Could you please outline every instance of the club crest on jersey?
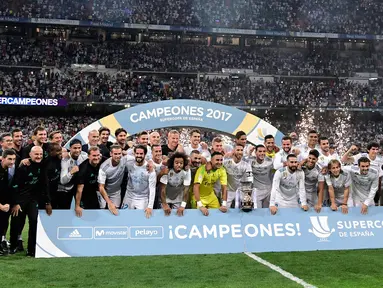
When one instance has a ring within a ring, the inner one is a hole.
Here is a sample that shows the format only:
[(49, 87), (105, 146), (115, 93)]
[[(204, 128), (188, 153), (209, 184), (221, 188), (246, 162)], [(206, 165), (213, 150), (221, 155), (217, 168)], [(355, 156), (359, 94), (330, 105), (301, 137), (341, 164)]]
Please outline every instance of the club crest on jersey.
[(172, 172), (169, 173), (170, 177), (173, 177), (174, 173)]

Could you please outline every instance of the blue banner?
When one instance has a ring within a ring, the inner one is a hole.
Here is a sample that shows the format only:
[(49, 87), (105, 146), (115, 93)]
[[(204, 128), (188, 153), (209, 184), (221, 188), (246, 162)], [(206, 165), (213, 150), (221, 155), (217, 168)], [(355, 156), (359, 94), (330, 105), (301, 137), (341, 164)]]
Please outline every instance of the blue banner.
[[(283, 135), (279, 130), (270, 124), (254, 115), (233, 107), (206, 101), (188, 100), (170, 100), (166, 101), (158, 101), (140, 105), (125, 109), (105, 117), (87, 126), (73, 137), (81, 140), (84, 144), (88, 143), (88, 135), (89, 131), (102, 127), (108, 127), (112, 132), (121, 127), (125, 128), (129, 135), (134, 135), (142, 131), (151, 130), (169, 127), (197, 127), (205, 129), (210, 129), (228, 134), (234, 135), (239, 131), (244, 131), (247, 135), (247, 140), (254, 144), (263, 144), (265, 135), (274, 135), (276, 143), (280, 143)], [(71, 140), (65, 145), (68, 149), (68, 144)]]
[(293, 37), (318, 38), (341, 39), (379, 40), (383, 39), (383, 35), (372, 35), (350, 34), (325, 33), (305, 32), (281, 31), (254, 30), (246, 29), (218, 28), (182, 26), (159, 25), (149, 24), (135, 24), (125, 23), (101, 22), (78, 20), (55, 19), (39, 18), (24, 18), (5, 16), (0, 17), (0, 22), (9, 22), (47, 24), (55, 25), (76, 26), (99, 27), (104, 27), (106, 28), (111, 27), (115, 28), (138, 29), (169, 31), (175, 31), (198, 32), (204, 33), (227, 34), (253, 35), (260, 36), (270, 36)]
[(236, 253), (245, 252), (298, 251), (333, 250), (383, 248), (383, 207), (370, 207), (367, 215), (362, 215), (359, 208), (349, 208), (349, 214), (345, 215), (340, 212), (333, 212), (326, 208), (319, 214), (313, 211), (305, 212), (299, 209), (280, 209), (277, 215), (271, 217), (269, 209), (258, 209), (248, 213), (232, 209), (227, 214), (211, 209), (209, 217), (203, 216), (199, 210), (186, 210), (185, 216), (181, 217), (176, 216), (174, 211), (171, 216), (165, 217), (162, 210), (155, 210), (153, 215), (150, 219), (146, 219), (142, 210), (121, 210), (119, 215), (115, 216), (106, 210), (85, 210), (82, 218), (76, 217), (74, 211), (54, 210), (52, 216), (48, 216), (44, 211), (39, 211), (39, 217), (36, 252), (36, 257), (42, 258), (59, 257), (94, 256), (113, 256), (192, 254)]
[(12, 105), (33, 106), (66, 106), (68, 102), (64, 99), (49, 99), (43, 98), (23, 97), (0, 97), (0, 105)]

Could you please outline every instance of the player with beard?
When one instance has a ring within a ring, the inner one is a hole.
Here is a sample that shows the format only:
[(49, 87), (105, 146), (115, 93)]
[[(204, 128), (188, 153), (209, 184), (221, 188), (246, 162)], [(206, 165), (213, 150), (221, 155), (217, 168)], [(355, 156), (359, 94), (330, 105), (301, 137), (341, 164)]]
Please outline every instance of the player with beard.
[[(100, 136), (99, 145), (102, 145), (107, 148), (108, 151), (110, 151), (110, 147), (114, 144), (110, 141), (109, 142), (110, 133), (110, 129), (106, 127), (100, 127), (98, 131)], [(108, 156), (104, 156), (107, 157), (109, 157), (109, 153)]]
[[(318, 212), (322, 206), (322, 202), (323, 202), (321, 197), (318, 198), (318, 194), (323, 196), (324, 182), (324, 177), (319, 166), (316, 165), (319, 156), (319, 152), (314, 149), (309, 152), (307, 159), (305, 159), (302, 166), (302, 170), (305, 175), (305, 185), (307, 205), (310, 207), (315, 207)], [(317, 191), (319, 187), (319, 192)]]
[(292, 148), (292, 138), (287, 136), (286, 136), (282, 138), (282, 150), (279, 151), (275, 156), (273, 162), (274, 169), (277, 170), (283, 167), (287, 166), (288, 161), (287, 160), (287, 156), (291, 154), (295, 154), (294, 152), (295, 149)]
[(79, 172), (77, 179), (77, 191), (75, 200), (75, 211), (77, 216), (81, 218), (84, 209), (99, 209), (98, 194), (97, 195), (98, 188), (98, 184), (97, 180), (101, 163), (101, 156), (99, 147), (93, 146), (88, 149), (88, 160), (85, 161), (80, 165)]
[(273, 181), (270, 202), (270, 210), (272, 215), (276, 215), (278, 208), (293, 208), (300, 207), (306, 212), (309, 208), (306, 201), (305, 184), (305, 179), (304, 172), (297, 170), (298, 166), (298, 162), (297, 157), (293, 154), (287, 155), (287, 166), (279, 169), (275, 173)]
[[(18, 159), (19, 158), (21, 161), (23, 154), (23, 133), (21, 129), (16, 128), (11, 131), (13, 142), (13, 147), (12, 147), (15, 151)], [(16, 162), (16, 167), (20, 166), (18, 164), (20, 163)]]
[(30, 166), (23, 165), (17, 168), (14, 179), (14, 184), (13, 188), (15, 189), (14, 204), (12, 208), (11, 235), (11, 254), (15, 253), (17, 250), (17, 244), (19, 231), (21, 231), (21, 227), (24, 226), (26, 216), (28, 215), (29, 224), (28, 243), (28, 250), (27, 255), (34, 257), (35, 253), (37, 227), (38, 209), (38, 203), (42, 196), (45, 200), (46, 206), (46, 211), (49, 216), (52, 212), (52, 208), (50, 204), (49, 189), (48, 183), (42, 162), (43, 158), (43, 149), (37, 145), (30, 150)]
[(356, 155), (353, 155), (354, 151), (358, 151), (358, 147), (356, 145), (352, 145), (350, 149), (344, 154), (342, 158), (342, 162), (347, 163), (353, 163), (354, 165), (358, 165), (358, 160), (363, 157), (367, 157), (370, 161), (371, 168), (375, 169), (378, 172), (379, 176), (379, 186), (376, 194), (374, 199), (376, 207), (377, 206), (379, 206), (380, 193), (381, 189), (381, 179), (383, 175), (382, 165), (383, 165), (383, 158), (378, 156), (379, 150), (380, 147), (378, 143), (374, 142), (367, 144), (367, 152), (369, 153), (360, 153)]
[(334, 159), (329, 161), (328, 168), (328, 175), (325, 176), (325, 180), (328, 187), (329, 197), (331, 202), (331, 206), (330, 206), (333, 211), (337, 211), (340, 206), (342, 213), (347, 214), (348, 212), (348, 206), (352, 206), (352, 200), (350, 196), (350, 192), (351, 178), (350, 173), (341, 169), (341, 163), (337, 160)]
[(126, 130), (122, 128), (118, 128), (115, 132), (116, 142), (114, 145), (118, 145), (121, 147), (122, 151), (122, 155), (126, 155), (127, 154), (127, 150), (130, 148), (128, 144), (127, 143), (127, 132)]
[(255, 158), (250, 156), (249, 161), (252, 169), (253, 181), (254, 194), (253, 195), (254, 202), (254, 206), (258, 208), (269, 208), (271, 188), (272, 188), (272, 180), (273, 164), (273, 160), (266, 156), (266, 150), (265, 146), (261, 145), (257, 145), (255, 148)]
[(329, 141), (327, 137), (321, 137), (319, 138), (320, 152), (319, 150), (320, 153), (317, 164), (321, 169), (325, 168), (327, 169), (329, 161), (333, 159), (340, 161), (339, 155), (336, 153), (331, 155), (330, 152), (330, 150)]
[[(59, 207), (57, 195), (58, 187), (60, 180), (61, 169), (62, 155), (63, 153), (62, 148), (59, 144), (55, 143), (51, 143), (48, 151), (49, 155), (47, 159), (45, 164), (49, 185), (50, 196), (53, 209), (57, 209)], [(43, 207), (42, 204), (45, 204), (40, 201), (40, 207)]]
[[(137, 141), (136, 145), (141, 145), (147, 148), (146, 160), (148, 160), (152, 159), (152, 150), (150, 146), (148, 144), (149, 139), (149, 135), (148, 132), (144, 131), (137, 134)], [(131, 148), (127, 150), (127, 154), (133, 156), (134, 154), (134, 148)]]
[(227, 206), (229, 209), (232, 205), (232, 201), (236, 199), (237, 190), (241, 188), (241, 185), (244, 178), (250, 178), (251, 180), (247, 182), (252, 183), (252, 172), (251, 167), (249, 163), (243, 160), (244, 147), (240, 144), (236, 144), (233, 151), (231, 158), (225, 158), (223, 164), (227, 174)]
[(344, 166), (343, 169), (350, 172), (351, 178), (351, 187), (352, 191), (351, 195), (353, 200), (353, 204), (357, 207), (361, 207), (361, 214), (367, 214), (369, 206), (375, 206), (374, 197), (378, 188), (378, 184), (379, 176), (378, 172), (370, 167), (370, 160), (366, 157), (361, 157), (358, 161), (358, 167), (354, 166)]
[(276, 153), (280, 152), (279, 151), (279, 148), (275, 146), (275, 140), (274, 136), (270, 135), (266, 135), (264, 139), (264, 145), (266, 148), (266, 156), (272, 159), (275, 157)]
[[(193, 193), (192, 206), (193, 208), (197, 207), (204, 214), (202, 215), (208, 216), (209, 214), (208, 208), (219, 208), (221, 212), (227, 212), (227, 174), (223, 166), (223, 155), (218, 152), (214, 152), (211, 156), (211, 162), (201, 166), (197, 171), (195, 177), (193, 189)], [(217, 181), (220, 181), (220, 185), (222, 186), (222, 204), (221, 206), (215, 194), (213, 187)], [(210, 163), (212, 170), (207, 170), (205, 166)]]
[(87, 159), (87, 154), (81, 151), (82, 147), (80, 139), (73, 139), (70, 143), (70, 152), (69, 158), (63, 160), (61, 164), (60, 183), (58, 186), (57, 194), (56, 195), (57, 205), (57, 209), (70, 209), (72, 201), (75, 196), (76, 192), (76, 188), (75, 184), (77, 175), (79, 170), (79, 165)]
[(127, 171), (126, 165), (127, 159), (126, 157), (122, 157), (122, 150), (121, 146), (117, 145), (112, 145), (110, 148), (110, 153), (111, 157), (104, 162), (102, 164), (99, 170), (98, 178), (99, 188), (99, 204), (101, 209), (105, 209), (107, 205), (107, 207), (112, 214), (117, 215), (118, 213), (117, 209), (121, 206), (121, 186), (124, 180), (124, 176)]
[(128, 181), (126, 193), (122, 205), (122, 209), (140, 209), (144, 210), (146, 217), (149, 218), (152, 214), (152, 209), (153, 209), (156, 191), (156, 185), (157, 179), (154, 169), (149, 168), (149, 172), (147, 167), (148, 162), (144, 160), (147, 152), (146, 146), (139, 145), (134, 148), (135, 160), (133, 161), (128, 161)]
[(168, 161), (168, 171), (167, 175), (162, 176), (160, 180), (161, 196), (162, 207), (164, 211), (166, 216), (170, 215), (172, 209), (177, 209), (177, 215), (182, 217), (187, 204), (189, 193), (189, 188), (191, 181), (191, 174), (190, 169), (185, 170), (187, 166), (188, 162), (187, 156), (184, 153), (176, 152), (172, 154)]
[(34, 141), (29, 145), (23, 148), (23, 152), (22, 159), (25, 159), (29, 158), (29, 154), (32, 148), (32, 147), (37, 146), (41, 147), (43, 150), (43, 160), (48, 157), (48, 151), (49, 145), (47, 142), (47, 132), (45, 128), (40, 126), (39, 126), (34, 129), (33, 135), (34, 137)]

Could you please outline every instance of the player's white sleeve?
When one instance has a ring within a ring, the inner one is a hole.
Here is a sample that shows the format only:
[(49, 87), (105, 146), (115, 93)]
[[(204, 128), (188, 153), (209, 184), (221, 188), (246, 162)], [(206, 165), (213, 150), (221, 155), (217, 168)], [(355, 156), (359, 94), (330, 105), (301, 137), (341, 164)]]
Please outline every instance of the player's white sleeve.
[(102, 169), (99, 170), (98, 179), (98, 183), (101, 184), (105, 184), (106, 182), (106, 174), (104, 170)]
[(167, 185), (168, 181), (168, 175), (163, 175), (160, 179), (160, 183)]
[(191, 182), (191, 171), (189, 168), (186, 172), (185, 170), (185, 176), (183, 184), (185, 186), (190, 186)]
[(270, 200), (270, 205), (268, 206), (275, 206), (276, 197), (277, 195), (280, 184), (281, 177), (281, 173), (279, 170), (275, 172), (273, 180), (271, 193)]
[(299, 176), (298, 185), (299, 191), (299, 195), (300, 201), (302, 206), (307, 205), (307, 201), (305, 187), (305, 179), (304, 172), (301, 172)]
[(132, 155), (126, 154), (128, 155), (123, 156), (125, 157), (127, 161), (133, 161), (131, 160), (135, 161), (135, 157)]
[(241, 194), (240, 190), (238, 189), (237, 188), (235, 199), (235, 208), (238, 209), (240, 208)]
[(325, 175), (325, 181), (328, 186), (332, 186), (332, 182), (330, 176), (331, 175)]
[(70, 172), (69, 170), (70, 164), (70, 160), (68, 159), (66, 159), (61, 161), (61, 165), (60, 180), (61, 184), (64, 185), (68, 184), (71, 180), (73, 176)]
[(374, 180), (371, 186), (370, 191), (368, 195), (368, 196), (364, 202), (364, 204), (368, 206), (374, 204), (374, 198), (376, 193), (378, 189), (379, 184), (379, 176), (377, 176)]
[[(256, 188), (252, 188), (252, 194), (253, 204), (253, 208), (255, 209), (259, 208), (257, 206), (257, 190)], [(261, 206), (260, 208), (262, 208)]]
[(277, 153), (274, 158), (273, 164), (273, 168), (276, 170), (277, 170), (283, 167), (282, 157), (280, 153)]
[(154, 171), (149, 173), (149, 199), (148, 208), (154, 209), (153, 208), (156, 192), (156, 174)]

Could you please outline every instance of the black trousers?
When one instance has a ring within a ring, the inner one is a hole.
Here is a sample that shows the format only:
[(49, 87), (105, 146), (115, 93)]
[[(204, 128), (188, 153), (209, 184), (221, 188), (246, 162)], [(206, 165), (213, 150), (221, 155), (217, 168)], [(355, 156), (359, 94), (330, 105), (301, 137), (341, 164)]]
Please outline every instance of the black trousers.
[(17, 246), (18, 236), (20, 232), (24, 226), (27, 215), (29, 221), (28, 244), (28, 252), (35, 253), (36, 240), (37, 230), (38, 206), (38, 201), (31, 200), (20, 205), (22, 211), (19, 211), (18, 216), (12, 217), (11, 224), (10, 239), (11, 245), (11, 249), (16, 248)]
[(73, 191), (64, 192), (60, 191), (58, 191), (55, 195), (54, 199), (54, 203), (52, 203), (53, 205), (52, 204), (53, 209), (66, 210), (64, 209), (69, 210), (74, 197)]
[(0, 236), (5, 236), (8, 229), (9, 223), (9, 219), (10, 213), (9, 211), (7, 212), (0, 211)]

